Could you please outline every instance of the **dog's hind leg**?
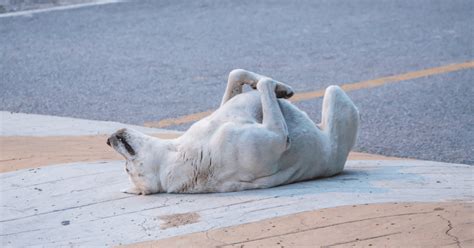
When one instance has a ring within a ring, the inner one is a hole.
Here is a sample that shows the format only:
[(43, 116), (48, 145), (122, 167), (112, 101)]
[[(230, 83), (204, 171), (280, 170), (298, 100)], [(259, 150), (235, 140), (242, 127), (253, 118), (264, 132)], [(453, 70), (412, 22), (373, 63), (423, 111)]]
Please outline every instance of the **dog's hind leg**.
[(280, 82), (275, 81), (269, 78), (261, 78), (257, 84), (257, 89), (261, 94), (262, 111), (263, 113), (262, 125), (267, 129), (275, 134), (276, 134), (277, 140), (282, 141), (278, 143), (283, 146), (283, 151), (288, 149), (290, 144), (287, 125), (278, 102), (277, 95), (279, 95), (282, 97), (289, 96), (293, 95), (293, 91), (290, 86), (288, 86)]
[(330, 158), (331, 168), (327, 176), (337, 174), (343, 170), (348, 155), (355, 143), (358, 129), (359, 119), (359, 113), (355, 105), (340, 87), (336, 86), (329, 86), (325, 92), (322, 109), (322, 120), (320, 126), (329, 138), (331, 150), (331, 154)]
[(227, 85), (221, 104), (221, 106), (233, 97), (238, 94), (242, 93), (242, 88), (244, 84), (248, 84), (250, 86), (254, 89), (256, 88), (256, 85), (259, 79), (264, 78), (261, 75), (248, 71), (241, 69), (235, 69), (230, 72), (228, 79)]

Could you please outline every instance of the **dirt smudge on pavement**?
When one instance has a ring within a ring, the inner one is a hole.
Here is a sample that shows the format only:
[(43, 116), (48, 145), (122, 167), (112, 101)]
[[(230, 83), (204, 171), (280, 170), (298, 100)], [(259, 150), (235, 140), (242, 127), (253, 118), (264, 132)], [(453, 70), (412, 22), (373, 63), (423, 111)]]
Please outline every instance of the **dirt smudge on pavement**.
[(163, 216), (160, 217), (160, 219), (165, 222), (164, 223), (160, 225), (161, 229), (165, 229), (186, 225), (196, 223), (199, 221), (199, 214), (195, 213), (196, 212), (193, 212), (189, 213), (175, 214)]

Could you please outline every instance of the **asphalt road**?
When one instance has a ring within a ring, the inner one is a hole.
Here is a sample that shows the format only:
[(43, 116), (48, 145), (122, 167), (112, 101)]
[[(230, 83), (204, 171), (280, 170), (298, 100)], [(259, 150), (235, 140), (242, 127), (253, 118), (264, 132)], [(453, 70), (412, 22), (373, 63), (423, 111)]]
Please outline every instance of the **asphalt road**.
[[(216, 108), (223, 93), (228, 72), (235, 68), (243, 68), (267, 75), (292, 85), (297, 92), (323, 89), (330, 84), (343, 84), (456, 63), (474, 60), (474, 30), (474, 1), (464, 0), (441, 1), (226, 1), (136, 1), (10, 17), (0, 17), (0, 110), (115, 121), (136, 124), (176, 117)], [(400, 82), (376, 88), (354, 91), (349, 94), (362, 112), (362, 126), (356, 150), (387, 155), (460, 163), (474, 164), (474, 69), (460, 71)], [(315, 120), (319, 120), (321, 99), (315, 99), (297, 104)], [(168, 127), (185, 129), (188, 125)]]

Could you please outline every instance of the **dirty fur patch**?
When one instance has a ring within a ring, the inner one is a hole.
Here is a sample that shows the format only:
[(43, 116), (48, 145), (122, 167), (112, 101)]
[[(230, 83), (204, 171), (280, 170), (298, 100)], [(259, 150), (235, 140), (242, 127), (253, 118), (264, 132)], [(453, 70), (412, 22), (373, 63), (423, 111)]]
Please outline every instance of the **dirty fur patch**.
[(197, 223), (199, 220), (200, 215), (194, 212), (189, 213), (176, 214), (161, 216), (160, 218), (163, 222), (160, 227), (162, 229), (166, 229), (195, 223)]

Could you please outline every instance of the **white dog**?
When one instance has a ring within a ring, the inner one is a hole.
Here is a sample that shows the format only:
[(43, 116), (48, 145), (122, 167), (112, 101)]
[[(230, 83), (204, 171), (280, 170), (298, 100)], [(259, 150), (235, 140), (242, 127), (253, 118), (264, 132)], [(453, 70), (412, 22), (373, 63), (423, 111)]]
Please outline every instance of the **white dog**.
[[(114, 133), (106, 142), (126, 158), (126, 170), (134, 186), (123, 192), (137, 194), (149, 194), (161, 192), (176, 193), (225, 192), (271, 187), (306, 180), (336, 175), (343, 170), (347, 157), (356, 140), (359, 118), (358, 110), (345, 93), (337, 86), (331, 86), (326, 89), (323, 103), (321, 124), (315, 125), (306, 114), (286, 100), (277, 98), (290, 98), (294, 91), (287, 85), (267, 77), (237, 68), (230, 73), (226, 90), (220, 107), (209, 116), (195, 123), (181, 136), (173, 140), (164, 140), (149, 136), (130, 129), (122, 129)], [(242, 87), (246, 84), (257, 90), (242, 93)]]

